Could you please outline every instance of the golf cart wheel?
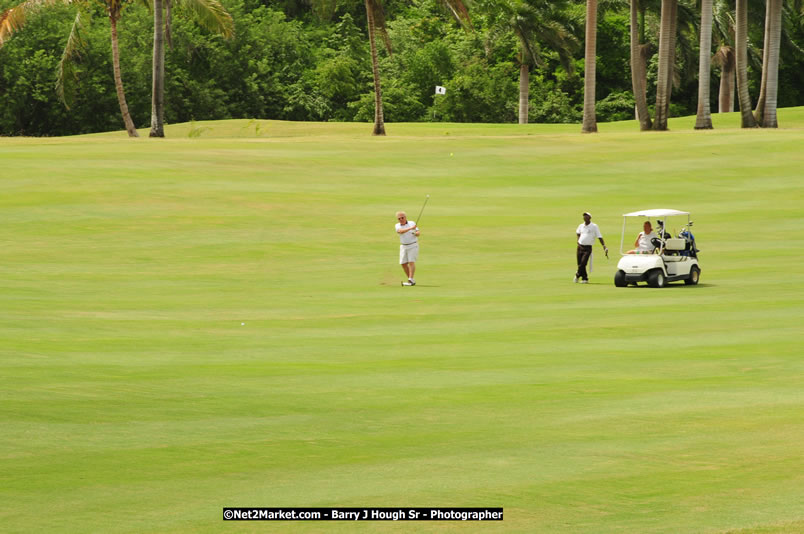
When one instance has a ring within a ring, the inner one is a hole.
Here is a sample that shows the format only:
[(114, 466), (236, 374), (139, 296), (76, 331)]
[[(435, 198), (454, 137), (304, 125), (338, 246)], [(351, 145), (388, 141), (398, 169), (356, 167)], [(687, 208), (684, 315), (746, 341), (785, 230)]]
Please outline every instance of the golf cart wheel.
[(655, 269), (657, 270), (652, 271), (648, 279), (648, 284), (652, 287), (657, 288), (661, 288), (665, 286), (666, 280), (664, 274), (660, 269)]
[(618, 270), (614, 277), (614, 283), (616, 287), (626, 287), (627, 285), (625, 272), (622, 270)]
[(684, 282), (687, 285), (697, 285), (699, 281), (700, 273), (700, 269), (696, 266), (692, 266), (689, 278), (685, 279)]

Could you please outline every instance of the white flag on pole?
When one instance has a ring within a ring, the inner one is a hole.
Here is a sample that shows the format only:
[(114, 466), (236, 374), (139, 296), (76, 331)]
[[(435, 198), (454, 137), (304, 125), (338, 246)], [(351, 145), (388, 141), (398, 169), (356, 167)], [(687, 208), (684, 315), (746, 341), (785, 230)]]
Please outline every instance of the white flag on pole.
[(435, 94), (439, 94), (443, 95), (446, 94), (446, 88), (441, 86), (435, 86)]

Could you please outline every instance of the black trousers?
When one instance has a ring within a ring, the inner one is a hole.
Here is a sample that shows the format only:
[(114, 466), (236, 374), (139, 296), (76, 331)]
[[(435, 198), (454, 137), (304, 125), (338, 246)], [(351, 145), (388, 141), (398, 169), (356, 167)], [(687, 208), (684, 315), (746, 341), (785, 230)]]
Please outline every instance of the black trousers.
[(588, 280), (588, 276), (586, 268), (587, 264), (592, 253), (592, 246), (581, 245), (579, 244), (577, 248), (577, 262), (578, 268), (576, 274), (579, 277), (584, 280)]

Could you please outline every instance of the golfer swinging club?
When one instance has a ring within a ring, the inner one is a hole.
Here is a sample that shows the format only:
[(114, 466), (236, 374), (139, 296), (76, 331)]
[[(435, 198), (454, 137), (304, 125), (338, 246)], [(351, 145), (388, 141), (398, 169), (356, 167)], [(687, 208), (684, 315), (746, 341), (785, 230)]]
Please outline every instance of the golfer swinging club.
[(591, 222), (591, 214), (588, 212), (583, 212), (583, 218), (584, 222), (579, 225), (576, 231), (577, 241), (577, 270), (573, 280), (576, 284), (580, 281), (583, 284), (588, 283), (588, 275), (586, 267), (591, 255), (595, 238), (598, 238), (602, 246), (607, 258), (608, 256), (608, 251), (599, 228), (596, 224)]
[(405, 211), (400, 211), (396, 213), (397, 221), (395, 229), (400, 239), (400, 263), (405, 273), (408, 278), (408, 282), (403, 282), (403, 286), (414, 286), (416, 282), (414, 277), (415, 271), (415, 263), (417, 259), (419, 250), (417, 237), (421, 234), (415, 222), (416, 221), (408, 221)]

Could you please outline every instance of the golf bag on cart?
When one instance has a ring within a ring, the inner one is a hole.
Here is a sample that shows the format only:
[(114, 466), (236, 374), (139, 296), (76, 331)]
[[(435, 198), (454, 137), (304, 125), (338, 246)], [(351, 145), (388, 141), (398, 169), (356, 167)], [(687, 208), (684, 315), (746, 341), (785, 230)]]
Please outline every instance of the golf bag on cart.
[(695, 243), (695, 237), (688, 228), (679, 233), (679, 238), (683, 238), (685, 241), (685, 250), (680, 253), (684, 256), (689, 256), (697, 259), (697, 252), (699, 252), (699, 248), (698, 250)]

